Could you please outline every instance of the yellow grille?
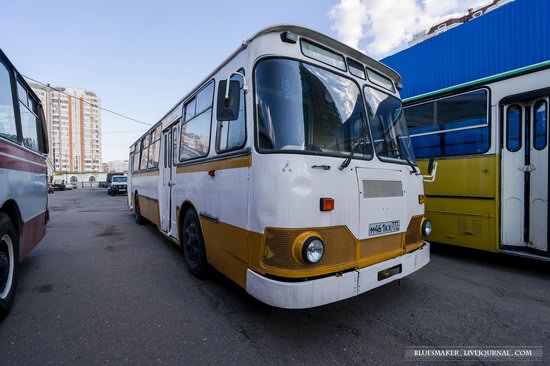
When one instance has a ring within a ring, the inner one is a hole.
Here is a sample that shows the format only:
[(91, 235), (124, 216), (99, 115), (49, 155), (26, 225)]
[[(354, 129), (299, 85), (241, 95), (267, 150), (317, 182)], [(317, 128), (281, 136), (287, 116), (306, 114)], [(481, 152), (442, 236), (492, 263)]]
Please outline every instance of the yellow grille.
[(294, 240), (302, 233), (310, 229), (267, 229), (266, 232), (263, 254), (263, 262), (266, 266), (288, 270), (313, 269), (321, 267), (340, 265), (354, 262), (356, 255), (356, 241), (352, 234), (344, 227), (328, 227), (311, 229), (319, 233), (323, 240), (325, 245), (325, 252), (323, 257), (319, 263), (311, 265), (298, 262), (293, 256), (292, 251)]
[(360, 241), (360, 259), (368, 259), (372, 257), (379, 256), (389, 252), (392, 252), (397, 250), (402, 249), (402, 234), (394, 234), (376, 238), (363, 240)]

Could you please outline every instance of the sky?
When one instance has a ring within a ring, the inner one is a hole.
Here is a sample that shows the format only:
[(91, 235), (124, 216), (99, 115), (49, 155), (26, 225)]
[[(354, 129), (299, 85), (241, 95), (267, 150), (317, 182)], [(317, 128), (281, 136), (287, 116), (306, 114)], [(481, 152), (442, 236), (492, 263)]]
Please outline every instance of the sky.
[[(331, 36), (378, 59), (394, 53), (406, 47), (413, 34), (430, 26), (447, 17), (465, 13), (469, 8), (487, 4), (490, 0), (302, 0), (253, 1), (249, 0), (217, 1), (211, 0), (189, 1), (165, 0), (97, 0), (88, 2), (73, 0), (1, 0), (0, 25), (0, 46), (22, 74), (55, 86), (71, 86), (93, 91), (99, 96), (102, 106), (144, 122), (154, 124), (184, 95), (206, 76), (245, 40), (261, 29), (273, 24), (288, 23), (303, 25)], [(128, 158), (128, 148), (148, 127), (102, 111), (103, 162)]]

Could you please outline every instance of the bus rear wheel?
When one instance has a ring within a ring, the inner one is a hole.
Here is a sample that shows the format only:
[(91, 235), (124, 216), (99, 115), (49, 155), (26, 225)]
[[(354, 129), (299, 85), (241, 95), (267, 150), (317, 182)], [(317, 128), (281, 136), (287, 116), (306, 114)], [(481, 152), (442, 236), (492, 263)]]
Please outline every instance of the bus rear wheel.
[(198, 218), (196, 212), (191, 209), (186, 212), (183, 223), (182, 234), (182, 248), (186, 264), (191, 274), (198, 278), (206, 278), (208, 267), (203, 237)]
[(134, 200), (134, 216), (135, 220), (138, 225), (141, 225), (145, 224), (145, 220), (141, 215), (139, 204), (139, 198), (137, 194), (136, 193)]
[(17, 278), (18, 260), (18, 251), (16, 230), (12, 222), (6, 214), (0, 212), (0, 320), (2, 320), (8, 313), (12, 305), (15, 292), (15, 286)]

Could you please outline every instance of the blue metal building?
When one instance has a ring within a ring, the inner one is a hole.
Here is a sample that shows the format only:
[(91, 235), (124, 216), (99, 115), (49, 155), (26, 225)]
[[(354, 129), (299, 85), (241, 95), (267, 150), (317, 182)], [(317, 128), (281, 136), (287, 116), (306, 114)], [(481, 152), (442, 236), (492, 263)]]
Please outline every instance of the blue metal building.
[(400, 94), (404, 99), (531, 65), (550, 60), (550, 0), (516, 0), (482, 16), (381, 60), (402, 75), (404, 86)]

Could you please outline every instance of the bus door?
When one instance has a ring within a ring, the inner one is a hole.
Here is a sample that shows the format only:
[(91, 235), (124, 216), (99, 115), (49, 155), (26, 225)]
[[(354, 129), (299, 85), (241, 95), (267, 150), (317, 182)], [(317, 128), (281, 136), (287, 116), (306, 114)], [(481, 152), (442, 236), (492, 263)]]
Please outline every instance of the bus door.
[(549, 179), (548, 138), (548, 97), (526, 103), (516, 103), (503, 106), (503, 135), (501, 188), (502, 196), (501, 200), (502, 216), (502, 244), (506, 246), (521, 249), (529, 248), (537, 251), (548, 252), (548, 183)]
[(160, 196), (162, 200), (161, 211), (161, 226), (163, 231), (175, 238), (175, 232), (178, 230), (174, 230), (175, 226), (175, 209), (172, 204), (172, 193), (175, 182), (175, 175), (174, 152), (175, 154), (174, 142), (177, 141), (177, 126), (173, 126), (163, 131), (164, 163), (162, 166), (162, 192)]

